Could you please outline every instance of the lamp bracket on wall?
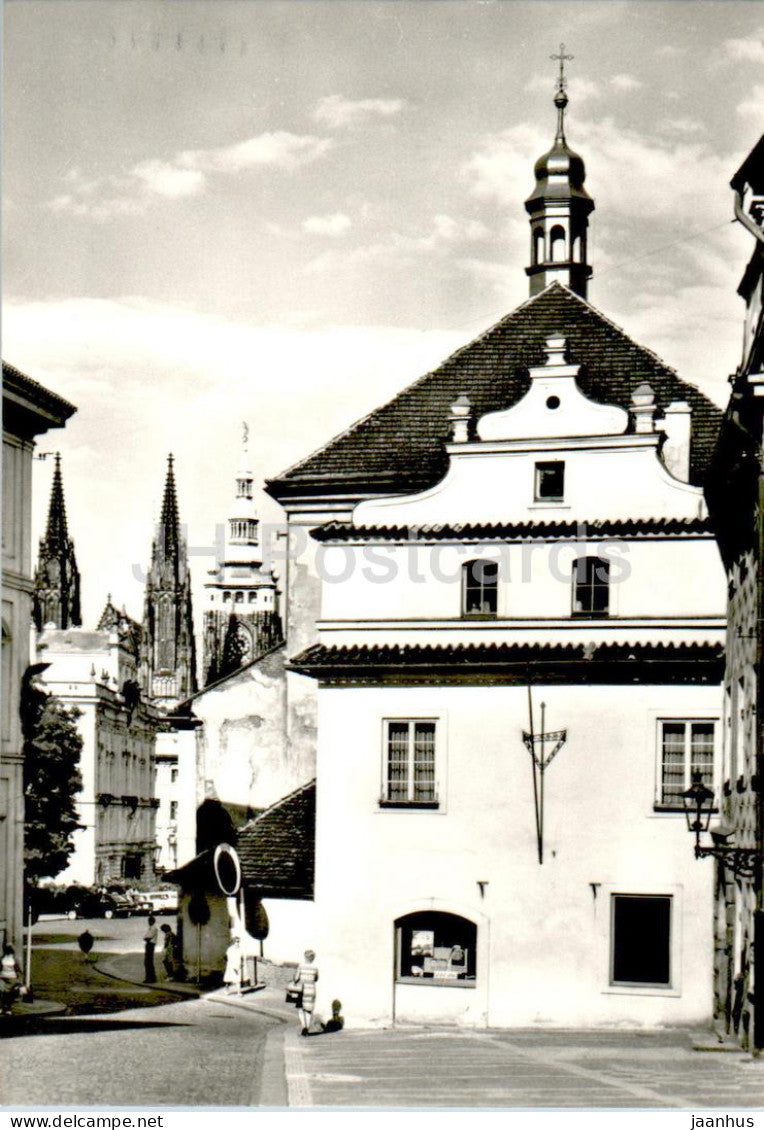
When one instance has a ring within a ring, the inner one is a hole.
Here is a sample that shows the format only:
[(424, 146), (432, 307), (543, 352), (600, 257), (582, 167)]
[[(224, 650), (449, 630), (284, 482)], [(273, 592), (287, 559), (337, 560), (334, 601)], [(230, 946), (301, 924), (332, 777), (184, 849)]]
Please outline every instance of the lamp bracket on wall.
[(532, 693), (530, 683), (528, 689), (528, 697), (530, 732), (523, 731), (523, 741), (531, 757), (533, 780), (533, 791), (539, 865), (543, 863), (544, 831), (544, 776), (547, 769), (567, 739), (567, 730), (545, 731), (546, 704), (541, 702), (541, 729), (539, 733), (534, 732)]

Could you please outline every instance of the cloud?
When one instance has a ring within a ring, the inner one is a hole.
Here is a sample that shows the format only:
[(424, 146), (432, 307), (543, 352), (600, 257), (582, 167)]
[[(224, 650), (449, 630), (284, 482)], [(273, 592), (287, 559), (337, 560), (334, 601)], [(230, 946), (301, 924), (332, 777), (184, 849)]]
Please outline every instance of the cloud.
[(234, 145), (218, 148), (183, 151), (176, 156), (175, 163), (182, 168), (205, 172), (236, 173), (259, 167), (269, 167), (291, 170), (324, 157), (334, 144), (332, 139), (307, 135), (297, 135), (284, 130), (264, 133)]
[(723, 44), (724, 51), (730, 60), (745, 62), (764, 63), (764, 29), (760, 29), (749, 37), (745, 38), (733, 38), (725, 40)]
[[(201, 586), (212, 563), (215, 524), (225, 520), (232, 494), (241, 418), (250, 420), (254, 471), (258, 479), (274, 476), (436, 365), (468, 338), (468, 332), (386, 325), (309, 327), (283, 324), (259, 325), (213, 317), (196, 311), (134, 298), (110, 300), (74, 298), (60, 301), (6, 302), (4, 317), (4, 355), (25, 372), (78, 405), (78, 411), (64, 431), (47, 440), (43, 450), (59, 448), (63, 451), (69, 519), (80, 562), (87, 562), (85, 623), (96, 621), (108, 590), (140, 615), (142, 594), (132, 566), (145, 568), (160, 501), (166, 453), (174, 450), (181, 517), (187, 524), (196, 597), (201, 601)], [(40, 532), (50, 488), (50, 465), (36, 463), (36, 532)], [(265, 520), (284, 519), (275, 504), (262, 495), (257, 503)], [(107, 468), (109, 473), (93, 476), (93, 467)]]
[(262, 133), (247, 140), (224, 147), (180, 151), (172, 159), (149, 158), (133, 166), (126, 174), (87, 179), (77, 168), (69, 169), (63, 178), (68, 191), (56, 195), (46, 203), (50, 211), (103, 221), (116, 216), (141, 215), (159, 199), (180, 199), (200, 195), (207, 189), (210, 175), (230, 175), (265, 167), (290, 171), (324, 157), (334, 145), (333, 139), (280, 131)]
[(158, 160), (147, 160), (133, 167), (132, 174), (142, 181), (149, 193), (170, 198), (176, 198), (194, 195), (202, 191), (205, 185), (205, 178), (202, 172), (193, 169), (179, 168), (169, 163)]
[(688, 48), (684, 46), (681, 47), (669, 44), (665, 44), (659, 48), (656, 53), (659, 56), (669, 58), (675, 58), (680, 57), (686, 54)]
[(689, 118), (663, 118), (656, 124), (659, 131), (671, 134), (682, 134), (702, 132), (706, 129), (703, 123), (697, 120)]
[(613, 88), (620, 92), (626, 92), (636, 90), (642, 88), (644, 84), (640, 80), (629, 74), (621, 73), (614, 76), (610, 79), (610, 83)]
[(447, 256), (467, 244), (486, 240), (490, 235), (490, 231), (482, 222), (471, 219), (460, 219), (444, 214), (438, 214), (432, 217), (430, 229), (422, 234), (405, 233), (394, 231), (387, 233), (386, 237), (373, 243), (343, 250), (332, 249), (311, 260), (303, 270), (307, 275), (342, 274), (370, 264), (401, 264), (425, 253), (431, 256)]
[(330, 215), (308, 217), (302, 221), (301, 229), (310, 234), (335, 237), (343, 235), (351, 228), (352, 224), (350, 217), (343, 213), (335, 213)]
[(321, 98), (314, 109), (312, 116), (315, 121), (335, 129), (353, 127), (371, 118), (389, 118), (400, 113), (407, 104), (403, 99), (387, 99), (375, 98), (356, 100), (347, 99), (339, 95), (335, 94)]
[[(692, 217), (693, 229), (727, 217), (729, 174), (742, 161), (742, 154), (717, 153), (705, 141), (647, 136), (607, 118), (592, 120), (576, 119), (569, 132), (572, 147), (586, 155), (587, 185), (604, 217), (633, 221), (635, 214), (671, 220), (674, 225), (683, 225), (682, 217)], [(501, 133), (485, 137), (467, 160), (463, 171), (476, 197), (496, 200), (513, 207), (528, 195), (533, 185), (533, 162), (550, 147), (549, 131), (542, 134), (537, 127), (522, 123)], [(704, 185), (704, 193), (698, 193), (697, 185)]]
[(750, 97), (744, 100), (736, 106), (736, 111), (738, 115), (745, 117), (752, 117), (760, 120), (764, 118), (764, 84), (754, 84), (752, 92)]

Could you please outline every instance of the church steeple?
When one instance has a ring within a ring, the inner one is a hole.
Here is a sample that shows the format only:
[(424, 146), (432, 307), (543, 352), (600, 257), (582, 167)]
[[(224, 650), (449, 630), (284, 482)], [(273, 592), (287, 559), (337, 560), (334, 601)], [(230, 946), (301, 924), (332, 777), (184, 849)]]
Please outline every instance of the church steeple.
[(69, 537), (64, 495), (60, 454), (56, 453), (46, 532), (39, 544), (39, 558), (34, 583), (33, 616), (37, 630), (41, 632), (46, 625), (53, 624), (56, 628), (63, 629), (81, 625), (80, 600), (80, 576), (77, 566), (73, 540)]
[(570, 149), (565, 138), (565, 112), (568, 104), (564, 63), (574, 57), (567, 55), (563, 44), (558, 55), (550, 56), (561, 64), (554, 101), (557, 112), (557, 127), (553, 147), (535, 163), (536, 186), (524, 205), (530, 216), (531, 242), (531, 265), (525, 269), (530, 281), (530, 295), (534, 296), (556, 279), (584, 298), (587, 298), (587, 284), (592, 272), (587, 260), (587, 239), (588, 217), (595, 205), (584, 188), (585, 170), (583, 159)]
[(273, 573), (263, 565), (263, 548), (260, 541), (260, 526), (254, 494), (254, 481), (249, 458), (249, 430), (246, 422), (243, 427), (241, 456), (235, 479), (235, 497), (229, 510), (224, 559), (210, 573), (205, 587), (204, 640), (203, 670), (206, 685), (215, 682), (253, 661), (283, 640), (283, 632), (279, 611), (279, 594)]
[(144, 620), (140, 649), (140, 677), (143, 688), (149, 699), (166, 708), (170, 708), (196, 691), (195, 650), (190, 574), (186, 545), (179, 518), (173, 456), (169, 455), (160, 518), (151, 553), (151, 562), (146, 582)]

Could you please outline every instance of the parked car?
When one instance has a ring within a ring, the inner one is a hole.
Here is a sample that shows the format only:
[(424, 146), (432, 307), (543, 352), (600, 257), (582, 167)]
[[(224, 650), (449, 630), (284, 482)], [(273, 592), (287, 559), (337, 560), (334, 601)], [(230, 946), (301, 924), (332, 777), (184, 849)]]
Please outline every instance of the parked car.
[(66, 890), (65, 912), (68, 919), (85, 918), (101, 918), (110, 919), (116, 916), (126, 916), (128, 912), (124, 902), (118, 902), (117, 897), (106, 892), (77, 886), (71, 886)]
[(144, 897), (151, 902), (153, 914), (176, 914), (179, 908), (179, 903), (177, 890), (168, 889), (149, 892)]
[(150, 915), (153, 911), (153, 904), (149, 896), (142, 892), (131, 890), (125, 893), (130, 899), (133, 905), (132, 913), (135, 915)]

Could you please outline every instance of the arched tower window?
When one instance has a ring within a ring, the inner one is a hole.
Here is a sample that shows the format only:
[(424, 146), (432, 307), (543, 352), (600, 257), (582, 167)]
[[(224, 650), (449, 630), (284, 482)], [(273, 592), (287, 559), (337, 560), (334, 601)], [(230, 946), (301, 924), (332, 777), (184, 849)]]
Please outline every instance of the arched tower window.
[(556, 225), (551, 229), (550, 236), (550, 259), (554, 262), (563, 262), (567, 259), (566, 250), (566, 240), (564, 228), (560, 225)]
[(582, 262), (582, 238), (580, 234), (574, 238), (572, 249), (572, 259), (576, 262)]
[(534, 266), (544, 261), (544, 235), (542, 227), (537, 227), (534, 232), (533, 237), (533, 260)]

